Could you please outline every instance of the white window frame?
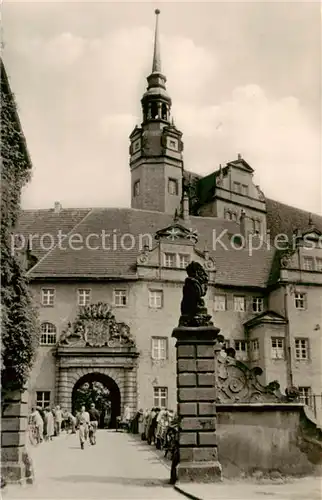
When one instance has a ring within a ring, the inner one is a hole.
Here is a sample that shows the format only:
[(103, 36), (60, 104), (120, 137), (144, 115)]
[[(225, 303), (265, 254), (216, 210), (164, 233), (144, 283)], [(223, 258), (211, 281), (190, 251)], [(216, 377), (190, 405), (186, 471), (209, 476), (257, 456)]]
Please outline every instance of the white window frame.
[(285, 357), (285, 341), (284, 337), (271, 337), (271, 359), (279, 360), (280, 359), (284, 359)]
[[(113, 290), (113, 305), (116, 307), (126, 307), (128, 304), (128, 293), (127, 289), (124, 289), (118, 288)], [(123, 298), (125, 299), (123, 302)]]
[(239, 182), (234, 181), (233, 184), (233, 189), (235, 193), (241, 194), (241, 183)]
[(251, 357), (252, 361), (256, 361), (260, 358), (259, 339), (252, 339), (250, 342), (250, 347)]
[(295, 359), (298, 361), (307, 361), (309, 358), (309, 339), (307, 338), (295, 338)]
[(167, 387), (163, 387), (159, 386), (161, 387), (154, 387), (153, 389), (153, 393), (154, 407), (162, 408), (163, 407), (167, 408), (168, 406), (168, 389)]
[[(314, 258), (311, 256), (303, 256), (303, 270), (308, 271), (313, 271), (315, 267), (314, 262)], [(309, 266), (306, 264), (310, 263), (310, 265)]]
[(300, 386), (299, 388), (298, 386), (299, 392), (299, 397), (300, 401), (312, 409), (313, 405), (312, 391), (311, 387), (307, 386)]
[(47, 307), (53, 307), (55, 304), (55, 289), (53, 288), (42, 288), (41, 291), (41, 302), (42, 306)]
[[(176, 266), (177, 261), (177, 257), (176, 253), (172, 252), (165, 252), (164, 255), (164, 267), (171, 268), (175, 268)], [(168, 261), (168, 257), (172, 259), (173, 259), (173, 265), (169, 265)]]
[(245, 195), (243, 196), (248, 196), (249, 194), (249, 186), (244, 184), (242, 184), (241, 187), (241, 194)]
[[(174, 178), (168, 178), (168, 193), (173, 196), (178, 195), (179, 188), (178, 187), (178, 180)], [(172, 192), (172, 188), (171, 190), (170, 186), (175, 186), (175, 192)]]
[(216, 312), (222, 311), (226, 311), (227, 309), (227, 299), (226, 295), (222, 294), (215, 294), (214, 297), (214, 311), (218, 311)]
[(243, 361), (244, 361), (248, 360), (248, 350), (247, 341), (242, 339), (234, 339), (234, 348), (236, 352), (236, 359)]
[[(178, 267), (181, 269), (186, 269), (186, 268), (190, 263), (190, 254), (187, 254), (179, 253), (177, 257)], [(186, 263), (182, 261), (184, 261), (184, 259), (186, 259)]]
[(317, 257), (316, 260), (316, 271), (322, 272), (322, 258)]
[(153, 360), (166, 360), (168, 357), (168, 338), (166, 337), (152, 337), (152, 343), (151, 356)]
[(46, 346), (51, 346), (56, 345), (57, 341), (57, 331), (56, 326), (52, 323), (45, 321), (47, 322), (43, 322), (40, 326), (40, 336), (39, 345)]
[(295, 292), (294, 296), (294, 300), (295, 308), (298, 310), (305, 310), (306, 308), (306, 293), (299, 292)]
[[(36, 406), (41, 408), (43, 409), (51, 406), (51, 392), (49, 391), (36, 391), (36, 396), (35, 398), (36, 402)], [(47, 397), (45, 397), (45, 395), (50, 395)], [(39, 398), (38, 396), (39, 394)]]
[(252, 300), (252, 311), (255, 313), (259, 313), (263, 312), (263, 297), (253, 297)]
[(155, 309), (161, 309), (163, 306), (163, 290), (158, 290), (150, 289), (149, 292), (149, 307)]
[[(235, 295), (234, 298), (234, 311), (237, 312), (245, 312), (246, 310), (246, 297), (244, 296), (239, 295)], [(243, 307), (241, 308), (240, 309), (241, 299), (243, 300)], [(237, 308), (237, 304), (239, 304), (239, 305)]]
[[(91, 302), (91, 289), (88, 289), (82, 288), (77, 290), (77, 299), (78, 305), (82, 307), (90, 304)], [(87, 299), (88, 297), (88, 301)]]

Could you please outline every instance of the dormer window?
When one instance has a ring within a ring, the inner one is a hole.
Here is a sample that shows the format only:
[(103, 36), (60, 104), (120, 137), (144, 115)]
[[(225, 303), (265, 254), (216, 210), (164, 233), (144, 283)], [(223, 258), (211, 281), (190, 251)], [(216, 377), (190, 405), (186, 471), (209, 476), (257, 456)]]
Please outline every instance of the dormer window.
[(243, 184), (242, 183), (241, 190), (241, 194), (245, 195), (243, 196), (248, 196), (249, 192), (248, 191), (248, 186)]
[(139, 195), (140, 193), (140, 180), (137, 180), (134, 184), (133, 189), (133, 193), (135, 197)]
[(314, 259), (312, 257), (308, 256), (304, 256), (303, 259), (303, 269), (306, 270), (310, 271), (314, 270)]
[(175, 179), (168, 178), (168, 190), (169, 194), (174, 195), (178, 195), (178, 181)]
[(233, 185), (233, 190), (237, 193), (241, 193), (241, 184), (238, 182), (234, 182)]

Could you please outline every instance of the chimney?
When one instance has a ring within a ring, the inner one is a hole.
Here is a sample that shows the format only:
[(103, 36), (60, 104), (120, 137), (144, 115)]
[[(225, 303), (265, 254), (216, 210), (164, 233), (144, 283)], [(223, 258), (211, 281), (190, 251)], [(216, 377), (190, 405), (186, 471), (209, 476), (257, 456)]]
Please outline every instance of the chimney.
[(243, 237), (246, 238), (247, 234), (246, 233), (246, 214), (244, 210), (242, 208), (240, 218), (240, 232)]
[(182, 209), (183, 216), (183, 220), (188, 220), (189, 218), (189, 198), (187, 194), (188, 193), (184, 193), (183, 198), (183, 211)]
[(242, 158), (241, 154), (239, 152), (238, 154), (238, 160), (241, 160)]
[(62, 211), (62, 206), (60, 202), (56, 201), (54, 204), (54, 213), (60, 213), (61, 209)]

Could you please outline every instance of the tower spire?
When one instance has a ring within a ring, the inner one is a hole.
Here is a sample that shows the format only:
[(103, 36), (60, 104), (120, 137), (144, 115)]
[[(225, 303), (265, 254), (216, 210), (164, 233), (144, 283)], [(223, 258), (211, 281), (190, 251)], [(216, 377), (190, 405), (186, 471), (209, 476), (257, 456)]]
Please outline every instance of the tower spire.
[(154, 47), (153, 59), (152, 68), (152, 73), (161, 73), (161, 59), (160, 52), (159, 31), (159, 17), (160, 11), (161, 10), (157, 9), (155, 10), (156, 20), (155, 28)]

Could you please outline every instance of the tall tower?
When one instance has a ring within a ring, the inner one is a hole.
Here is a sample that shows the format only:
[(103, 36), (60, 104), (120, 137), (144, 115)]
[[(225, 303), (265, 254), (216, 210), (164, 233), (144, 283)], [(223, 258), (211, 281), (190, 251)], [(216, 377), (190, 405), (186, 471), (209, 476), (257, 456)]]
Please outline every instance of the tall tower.
[(130, 136), (131, 197), (131, 207), (135, 208), (169, 213), (174, 214), (176, 209), (180, 210), (182, 195), (183, 165), (182, 153), (183, 149), (182, 134), (175, 126), (171, 117), (171, 99), (166, 90), (166, 78), (161, 71), (161, 64), (158, 21), (160, 12), (157, 8), (155, 12), (156, 18), (152, 72), (147, 78), (148, 86), (141, 100), (143, 120), (140, 127), (136, 126)]

